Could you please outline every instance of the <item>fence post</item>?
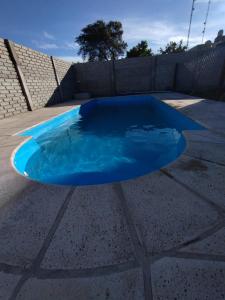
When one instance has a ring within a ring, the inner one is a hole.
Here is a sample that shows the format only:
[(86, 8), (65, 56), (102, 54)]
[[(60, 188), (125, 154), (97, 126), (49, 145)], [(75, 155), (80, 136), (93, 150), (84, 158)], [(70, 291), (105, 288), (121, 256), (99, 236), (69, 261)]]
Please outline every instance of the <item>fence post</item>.
[(62, 102), (63, 100), (63, 95), (61, 86), (59, 80), (55, 65), (54, 59), (53, 56), (50, 56), (51, 60), (54, 73), (56, 81), (57, 87), (59, 90), (60, 98)]
[(29, 110), (32, 111), (33, 109), (33, 104), (29, 90), (27, 86), (26, 81), (21, 68), (20, 63), (15, 50), (13, 42), (12, 42), (7, 39), (4, 40), (4, 41), (9, 53), (9, 55), (13, 63), (19, 80), (23, 94), (24, 94), (27, 104)]

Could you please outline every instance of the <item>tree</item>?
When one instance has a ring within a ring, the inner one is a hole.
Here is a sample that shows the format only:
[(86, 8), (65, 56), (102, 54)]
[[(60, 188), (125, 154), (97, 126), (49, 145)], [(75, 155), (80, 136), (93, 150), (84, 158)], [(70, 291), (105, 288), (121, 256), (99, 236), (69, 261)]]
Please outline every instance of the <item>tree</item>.
[(134, 57), (148, 56), (152, 56), (153, 54), (152, 50), (150, 49), (152, 48), (148, 48), (148, 42), (144, 40), (143, 40), (134, 47), (132, 48), (128, 51), (127, 52), (127, 58)]
[(107, 23), (101, 20), (99, 20), (94, 23), (88, 25), (82, 29), (82, 33), (74, 41), (79, 44), (80, 48), (78, 52), (79, 56), (81, 54), (84, 59), (88, 58), (88, 61), (106, 61), (111, 59), (113, 60), (117, 59), (121, 56), (123, 56), (128, 45), (123, 41), (122, 37), (123, 33), (122, 24), (117, 21), (111, 21)]
[(183, 41), (181, 40), (179, 43), (171, 41), (171, 42), (167, 44), (164, 50), (161, 47), (159, 51), (161, 54), (165, 54), (178, 53), (185, 52), (187, 49), (187, 47), (183, 45)]

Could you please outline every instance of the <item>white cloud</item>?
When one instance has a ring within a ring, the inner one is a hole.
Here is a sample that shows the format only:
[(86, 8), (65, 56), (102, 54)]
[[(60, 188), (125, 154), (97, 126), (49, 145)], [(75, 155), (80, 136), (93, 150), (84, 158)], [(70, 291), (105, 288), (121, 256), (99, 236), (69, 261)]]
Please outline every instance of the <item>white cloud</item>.
[(184, 25), (176, 26), (170, 22), (164, 21), (145, 21), (142, 19), (133, 18), (135, 19), (126, 19), (122, 21), (124, 30), (124, 39), (130, 44), (136, 43), (142, 40), (148, 40), (153, 48), (158, 48), (164, 45), (171, 40), (171, 37), (182, 37), (183, 40), (186, 40), (184, 33), (188, 32)]
[(70, 62), (83, 62), (82, 58), (79, 56), (57, 56), (57, 58)]
[[(197, 4), (200, 3), (204, 3), (204, 4), (209, 2), (209, 0), (197, 0)], [(225, 1), (223, 0), (213, 0), (213, 4), (214, 3), (220, 2), (221, 3)], [(212, 2), (212, 1), (211, 0), (211, 2)]]
[[(129, 18), (122, 20), (124, 31), (124, 40), (127, 41), (129, 46), (132, 46), (142, 40), (147, 40), (154, 51), (158, 50), (160, 47), (164, 47), (167, 43), (173, 40), (175, 41), (179, 41), (182, 39), (185, 44), (187, 40), (188, 22), (184, 23), (178, 23), (175, 19), (174, 21), (160, 20), (161, 21), (155, 20), (147, 21), (142, 18)], [(209, 40), (213, 40), (216, 36), (219, 29), (225, 29), (225, 23), (224, 19), (225, 9), (225, 0), (214, 0), (212, 4), (208, 19), (204, 41)], [(207, 0), (197, 0), (200, 1), (201, 8), (198, 6), (193, 18), (189, 46), (191, 47), (201, 43), (202, 39), (203, 23), (205, 20), (206, 6)], [(205, 13), (203, 10), (204, 7)]]
[(65, 45), (68, 49), (69, 48), (74, 49), (75, 47), (75, 43), (66, 42)]
[(54, 43), (50, 43), (42, 42), (36, 40), (32, 40), (32, 42), (37, 48), (46, 50), (49, 49), (56, 49), (60, 48)]
[(55, 40), (55, 37), (51, 34), (46, 31), (43, 31), (43, 35), (46, 39)]

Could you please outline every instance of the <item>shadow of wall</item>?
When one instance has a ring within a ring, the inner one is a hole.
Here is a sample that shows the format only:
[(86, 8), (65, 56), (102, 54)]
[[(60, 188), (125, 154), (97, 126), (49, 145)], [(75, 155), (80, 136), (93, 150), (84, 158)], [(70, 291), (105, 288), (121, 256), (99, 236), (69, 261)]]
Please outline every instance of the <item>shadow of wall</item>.
[(71, 65), (68, 70), (62, 78), (60, 78), (59, 83), (59, 84), (55, 89), (49, 99), (46, 103), (45, 106), (49, 106), (61, 103), (64, 103), (73, 99), (76, 89), (76, 84), (75, 73), (73, 65)]

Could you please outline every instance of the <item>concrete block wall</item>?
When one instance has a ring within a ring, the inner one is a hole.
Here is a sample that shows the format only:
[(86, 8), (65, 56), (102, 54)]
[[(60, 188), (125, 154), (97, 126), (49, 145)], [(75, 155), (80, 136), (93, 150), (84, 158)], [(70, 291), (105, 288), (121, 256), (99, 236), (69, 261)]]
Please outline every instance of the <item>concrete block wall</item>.
[[(62, 102), (66, 100), (72, 99), (75, 93), (84, 92), (88, 92), (93, 96), (110, 96), (122, 94), (129, 94), (141, 92), (146, 93), (155, 90), (161, 91), (170, 90), (192, 93), (198, 95), (198, 92), (209, 92), (213, 95), (219, 90), (220, 94), (225, 93), (225, 72), (222, 71), (225, 66), (225, 46), (202, 51), (189, 51), (185, 53), (166, 55), (159, 55), (152, 57), (145, 57), (124, 59), (116, 61), (71, 64), (60, 59), (52, 58), (47, 55), (17, 44), (12, 44), (23, 76), (32, 101), (32, 109), (37, 109), (52, 104)], [(21, 83), (21, 75), (18, 79), (18, 70), (15, 66), (15, 63), (3, 39), (0, 39), (0, 119), (27, 111), (30, 106), (28, 102), (28, 98)]]
[(49, 99), (54, 96), (55, 99), (50, 102), (54, 103), (59, 101), (59, 93), (55, 93), (56, 88), (57, 90), (57, 85), (53, 68), (51, 60), (49, 56), (33, 50), (17, 44), (14, 45), (14, 46), (26, 81), (32, 100), (35, 109), (40, 108), (48, 104)]
[(153, 58), (145, 57), (140, 57), (138, 58), (132, 58), (119, 60), (115, 62), (115, 72), (116, 86), (116, 90), (118, 94), (134, 93), (139, 92), (146, 92), (153, 89), (153, 72), (152, 72), (154, 60)]
[(74, 95), (75, 91), (75, 71), (73, 67), (73, 64), (68, 63), (60, 59), (54, 58), (54, 62), (59, 81), (61, 87), (62, 93), (64, 99), (72, 99)]
[(7, 49), (4, 43), (4, 40), (0, 38), (0, 119), (18, 114), (24, 112), (28, 110), (26, 100), (22, 92), (21, 88), (16, 71), (13, 64), (11, 60)]
[(191, 51), (185, 62), (179, 63), (177, 73), (177, 90), (184, 92), (189, 92), (190, 90), (200, 92), (211, 94), (215, 94), (220, 89), (221, 79), (223, 82), (223, 78), (221, 78), (225, 64), (225, 47), (220, 46), (222, 47), (192, 52)]
[[(54, 69), (51, 57), (47, 55), (15, 43), (12, 44), (17, 58), (17, 63), (20, 67), (28, 89), (32, 103), (33, 110), (49, 105), (72, 99), (75, 92), (75, 80), (74, 75), (75, 73), (71, 63), (58, 59), (54, 58), (55, 66), (55, 71)], [(24, 112), (28, 110), (27, 100), (24, 94), (13, 59), (3, 39), (0, 39), (0, 119)], [(56, 71), (63, 93), (61, 98), (55, 72)]]
[(159, 55), (152, 57), (145, 57), (122, 59), (114, 62), (114, 68), (112, 62), (90, 63), (75, 64), (74, 67), (78, 84), (78, 88), (80, 92), (88, 92), (95, 96), (103, 96), (149, 92), (154, 90), (158, 91), (175, 90), (179, 92), (183, 92), (192, 93), (196, 95), (206, 92), (205, 96), (216, 97), (218, 96), (217, 92), (220, 88), (222, 80), (225, 87), (225, 77), (223, 80), (223, 69), (225, 66), (225, 46), (201, 51), (190, 51), (183, 53), (163, 55)]
[(94, 96), (110, 96), (114, 95), (113, 78), (113, 65), (111, 60), (106, 62), (97, 62), (79, 63), (75, 64), (74, 67), (76, 79), (76, 87), (79, 92), (88, 92)]

